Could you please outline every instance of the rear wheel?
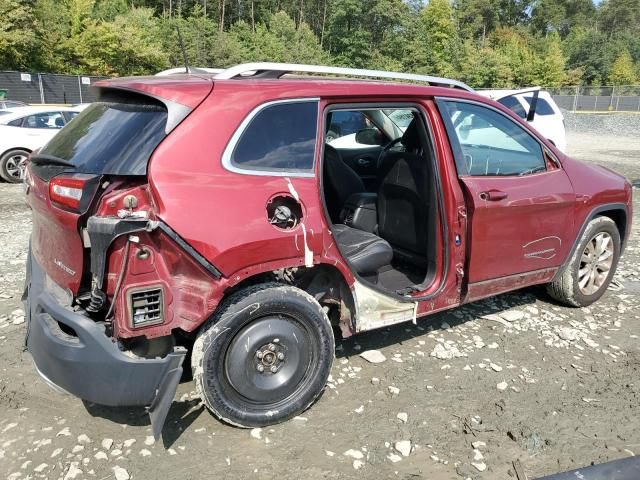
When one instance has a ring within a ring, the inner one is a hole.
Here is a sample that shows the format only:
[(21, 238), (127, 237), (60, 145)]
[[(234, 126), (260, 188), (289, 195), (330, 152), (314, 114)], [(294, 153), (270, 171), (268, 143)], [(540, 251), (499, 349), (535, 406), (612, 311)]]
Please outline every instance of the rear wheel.
[(29, 154), (28, 151), (20, 149), (14, 149), (5, 153), (0, 159), (0, 177), (6, 181), (12, 183), (20, 183), (22, 180), (22, 173), (24, 169), (24, 166)]
[(597, 217), (589, 222), (570, 261), (564, 268), (555, 281), (549, 284), (547, 289), (549, 294), (555, 299), (571, 306), (581, 307), (589, 305), (599, 299), (605, 292), (615, 272), (619, 258), (621, 245), (619, 231), (614, 221), (607, 217)]
[(192, 367), (197, 390), (206, 405), (213, 414), (225, 422), (242, 427), (261, 427), (278, 423), (298, 415), (314, 402), (325, 387), (334, 356), (334, 340), (331, 325), (324, 311), (315, 299), (299, 288), (275, 284), (262, 284), (239, 291), (225, 300), (199, 334), (193, 348)]

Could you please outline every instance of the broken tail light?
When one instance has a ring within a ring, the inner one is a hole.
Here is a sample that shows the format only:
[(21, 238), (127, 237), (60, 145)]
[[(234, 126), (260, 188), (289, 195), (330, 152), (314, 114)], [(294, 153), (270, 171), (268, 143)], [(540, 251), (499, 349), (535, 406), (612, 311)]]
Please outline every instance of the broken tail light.
[(79, 212), (85, 211), (97, 189), (99, 180), (99, 176), (83, 174), (74, 174), (72, 175), (62, 175), (52, 178), (49, 183), (49, 196), (52, 204), (64, 209)]

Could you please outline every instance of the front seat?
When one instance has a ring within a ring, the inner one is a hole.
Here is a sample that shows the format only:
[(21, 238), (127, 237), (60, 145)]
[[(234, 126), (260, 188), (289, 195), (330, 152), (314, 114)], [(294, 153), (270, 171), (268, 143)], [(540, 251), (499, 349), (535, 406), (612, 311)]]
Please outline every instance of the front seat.
[(381, 159), (379, 167), (378, 212), (378, 234), (397, 248), (424, 258), (426, 254), (428, 231), (428, 221), (429, 205), (427, 199), (426, 190), (428, 183), (428, 165), (423, 156), (419, 133), (419, 125), (414, 117), (400, 141), (405, 151), (388, 151)]
[(337, 244), (340, 246), (340, 251), (346, 258), (351, 266), (357, 273), (365, 276), (369, 275), (376, 274), (380, 268), (391, 263), (393, 256), (393, 250), (390, 244), (385, 240), (374, 234), (350, 227), (343, 224), (334, 224), (332, 230), (333, 234)]
[(338, 223), (341, 211), (347, 199), (353, 194), (365, 192), (365, 187), (362, 180), (355, 171), (345, 164), (339, 152), (332, 146), (325, 144), (324, 163), (324, 177), (325, 199), (329, 215), (333, 223)]

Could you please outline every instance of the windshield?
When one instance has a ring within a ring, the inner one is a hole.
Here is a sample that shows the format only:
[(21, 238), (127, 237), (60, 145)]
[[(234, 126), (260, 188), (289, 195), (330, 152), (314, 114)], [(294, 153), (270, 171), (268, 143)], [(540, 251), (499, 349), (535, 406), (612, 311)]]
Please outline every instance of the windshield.
[(166, 108), (150, 99), (148, 103), (130, 103), (96, 102), (84, 110), (44, 147), (40, 152), (43, 156), (57, 157), (73, 165), (74, 172), (93, 174), (132, 175), (145, 175), (148, 161), (152, 153), (165, 136), (165, 129), (167, 118)]

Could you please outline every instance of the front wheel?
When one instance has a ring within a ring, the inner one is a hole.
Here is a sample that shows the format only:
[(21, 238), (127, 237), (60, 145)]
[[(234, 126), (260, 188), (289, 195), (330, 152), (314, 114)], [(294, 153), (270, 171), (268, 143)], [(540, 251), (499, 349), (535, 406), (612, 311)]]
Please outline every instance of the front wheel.
[(570, 306), (581, 307), (588, 306), (600, 298), (605, 292), (615, 272), (620, 255), (621, 245), (620, 235), (617, 226), (613, 220), (607, 217), (597, 217), (589, 222), (568, 264), (566, 264), (553, 282), (548, 285), (547, 291), (553, 298)]
[(276, 284), (261, 284), (244, 289), (232, 295), (221, 304), (214, 315), (202, 328), (193, 347), (192, 368), (197, 390), (208, 409), (218, 418), (233, 425), (248, 428), (267, 426), (287, 420), (301, 413), (317, 399), (326, 385), (334, 356), (334, 336), (329, 319), (317, 301), (305, 292), (295, 287)]
[(25, 163), (30, 152), (20, 149), (14, 149), (5, 153), (0, 159), (0, 177), (6, 181), (12, 183), (20, 183), (22, 180), (22, 175)]

